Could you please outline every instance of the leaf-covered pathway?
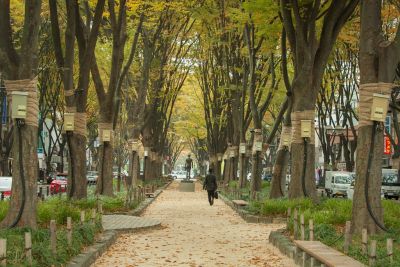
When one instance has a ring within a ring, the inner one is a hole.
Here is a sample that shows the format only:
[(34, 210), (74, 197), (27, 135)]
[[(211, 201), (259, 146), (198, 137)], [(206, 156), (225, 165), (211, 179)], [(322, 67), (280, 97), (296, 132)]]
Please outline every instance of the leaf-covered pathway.
[(95, 262), (94, 266), (190, 266), (269, 266), (273, 267), (286, 266), (294, 266), (293, 262), (268, 243), (268, 236), (270, 231), (283, 226), (281, 225), (273, 225), (251, 224), (245, 222), (229, 207), (220, 200), (216, 200), (214, 206), (209, 206), (206, 192), (201, 190), (201, 185), (196, 184), (196, 193), (183, 193), (178, 191), (178, 183), (174, 182), (170, 187), (161, 194), (158, 198), (147, 210), (144, 215), (148, 218), (160, 219), (163, 225), (162, 229), (149, 230), (137, 233), (125, 234), (119, 237), (116, 243)]

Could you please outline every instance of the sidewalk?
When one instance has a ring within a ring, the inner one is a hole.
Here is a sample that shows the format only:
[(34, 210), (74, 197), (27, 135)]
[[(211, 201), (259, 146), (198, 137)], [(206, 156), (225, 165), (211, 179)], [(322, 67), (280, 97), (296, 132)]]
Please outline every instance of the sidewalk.
[(99, 258), (93, 266), (194, 266), (269, 266), (273, 267), (286, 266), (294, 266), (294, 262), (282, 254), (268, 243), (268, 236), (271, 231), (284, 226), (277, 225), (250, 224), (241, 219), (232, 209), (217, 199), (213, 207), (208, 205), (206, 192), (201, 190), (201, 186), (196, 184), (196, 193), (184, 193), (178, 191), (178, 182), (174, 182), (170, 187), (161, 194), (158, 198), (146, 211), (143, 216), (147, 218), (162, 221), (162, 230), (145, 230), (140, 232), (121, 235), (113, 246)]

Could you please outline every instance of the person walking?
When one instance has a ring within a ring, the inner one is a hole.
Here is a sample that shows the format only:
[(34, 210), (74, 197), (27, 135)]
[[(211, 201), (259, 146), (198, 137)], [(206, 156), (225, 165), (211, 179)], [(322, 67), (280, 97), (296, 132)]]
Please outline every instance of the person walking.
[(203, 190), (207, 190), (208, 194), (208, 200), (211, 206), (213, 205), (214, 201), (215, 194), (217, 189), (217, 184), (216, 177), (213, 173), (213, 169), (209, 168), (209, 173), (206, 177), (203, 186)]

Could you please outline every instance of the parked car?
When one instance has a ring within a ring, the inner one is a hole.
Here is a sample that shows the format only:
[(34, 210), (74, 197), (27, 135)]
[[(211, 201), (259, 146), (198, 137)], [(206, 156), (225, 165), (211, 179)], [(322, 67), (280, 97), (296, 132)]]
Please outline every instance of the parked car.
[(172, 174), (170, 174), (173, 179), (177, 179), (178, 171), (175, 171), (175, 170), (170, 173)]
[(246, 177), (248, 181), (251, 181), (252, 173), (250, 173), (252, 172), (248, 173)]
[(179, 171), (173, 171), (171, 174), (174, 179), (185, 179), (186, 177), (186, 171), (182, 171), (183, 170)]
[(338, 196), (347, 197), (347, 192), (350, 187), (353, 180), (353, 177), (350, 172), (332, 171), (327, 171), (326, 173), (325, 186), (325, 190), (327, 194), (328, 197), (336, 197)]
[[(272, 179), (272, 174), (270, 174), (262, 173), (262, 180), (267, 181), (271, 181)], [(248, 181), (250, 181), (252, 177), (252, 173), (250, 173), (252, 172), (248, 173), (246, 178), (247, 178)]]
[(12, 177), (7, 176), (4, 176), (0, 177), (0, 187), (1, 199), (8, 198), (11, 196)]
[[(114, 167), (113, 170), (113, 178), (117, 179), (118, 177), (118, 168)], [(122, 169), (121, 170), (121, 174), (122, 178), (124, 175), (125, 177), (128, 176), (128, 172), (126, 170)]]
[(264, 181), (271, 181), (272, 179), (272, 174), (268, 173), (263, 173), (262, 178)]
[(87, 182), (90, 185), (96, 184), (97, 182), (98, 176), (98, 172), (96, 171), (88, 171), (86, 176)]
[(54, 194), (66, 192), (67, 188), (67, 174), (65, 173), (58, 173), (55, 178), (56, 179), (52, 181), (50, 185), (50, 190), (51, 194)]

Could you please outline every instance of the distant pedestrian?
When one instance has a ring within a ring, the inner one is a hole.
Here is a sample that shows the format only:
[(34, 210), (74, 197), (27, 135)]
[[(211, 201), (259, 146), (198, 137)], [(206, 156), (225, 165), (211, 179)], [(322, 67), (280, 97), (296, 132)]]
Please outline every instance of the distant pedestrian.
[(211, 206), (214, 202), (214, 199), (217, 188), (216, 176), (213, 173), (213, 169), (209, 168), (209, 173), (206, 177), (203, 185), (203, 189), (207, 190), (208, 194), (208, 200)]

